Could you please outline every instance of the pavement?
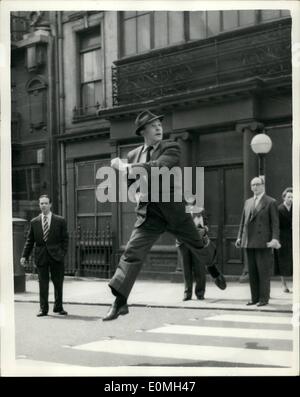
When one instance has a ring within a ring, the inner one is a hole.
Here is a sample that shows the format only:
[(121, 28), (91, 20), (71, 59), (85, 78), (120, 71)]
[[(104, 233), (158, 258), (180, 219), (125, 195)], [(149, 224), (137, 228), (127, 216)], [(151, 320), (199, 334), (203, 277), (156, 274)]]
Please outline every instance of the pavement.
[[(205, 300), (197, 300), (194, 295), (191, 301), (182, 302), (184, 288), (182, 283), (174, 283), (165, 281), (151, 280), (137, 280), (132, 290), (127, 303), (132, 306), (147, 307), (197, 309), (210, 309), (233, 310), (292, 313), (293, 293), (283, 293), (280, 280), (271, 280), (271, 294), (269, 305), (261, 307), (253, 306), (245, 306), (250, 299), (250, 290), (249, 283), (240, 283), (237, 281), (228, 281), (226, 290), (222, 291), (208, 278), (206, 289)], [(64, 303), (85, 305), (101, 305), (110, 306), (114, 299), (108, 286), (108, 280), (93, 278), (84, 278), (72, 277), (66, 276), (64, 282)], [(38, 283), (36, 275), (26, 274), (26, 291), (22, 293), (15, 293), (15, 302), (39, 302), (39, 294)], [(54, 300), (53, 284), (50, 281), (49, 294), (49, 301), (51, 304)]]

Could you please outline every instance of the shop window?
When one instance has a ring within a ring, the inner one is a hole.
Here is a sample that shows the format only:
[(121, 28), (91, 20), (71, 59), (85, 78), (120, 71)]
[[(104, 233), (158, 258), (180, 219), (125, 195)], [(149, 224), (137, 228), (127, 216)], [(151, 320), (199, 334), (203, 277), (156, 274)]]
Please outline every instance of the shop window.
[(82, 230), (98, 231), (103, 230), (111, 226), (111, 212), (112, 210), (110, 202), (101, 203), (97, 201), (96, 191), (99, 181), (95, 179), (97, 171), (100, 167), (109, 166), (110, 164), (110, 159), (104, 159), (102, 160), (97, 160), (77, 162), (75, 167), (76, 177), (75, 195), (76, 197), (76, 214), (77, 226), (80, 226)]

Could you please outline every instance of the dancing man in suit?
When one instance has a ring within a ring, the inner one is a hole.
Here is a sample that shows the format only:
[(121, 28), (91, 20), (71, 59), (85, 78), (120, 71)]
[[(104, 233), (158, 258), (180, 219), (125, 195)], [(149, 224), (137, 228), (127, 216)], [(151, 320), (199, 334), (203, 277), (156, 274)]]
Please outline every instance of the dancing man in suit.
[(68, 245), (68, 235), (66, 221), (60, 216), (56, 215), (51, 212), (51, 198), (47, 195), (42, 195), (39, 199), (39, 206), (41, 210), (40, 215), (31, 220), (28, 234), (20, 261), (21, 265), (25, 267), (25, 262), (27, 261), (34, 246), (35, 246), (35, 263), (37, 268), (39, 283), (40, 310), (37, 315), (38, 317), (47, 316), (49, 308), (48, 300), (49, 282), (49, 269), (51, 274), (51, 279), (54, 285), (55, 302), (53, 312), (62, 315), (67, 315), (67, 313), (63, 308), (63, 290), (64, 268), (64, 257), (67, 251)]
[(264, 181), (263, 177), (255, 177), (251, 182), (251, 190), (255, 193), (253, 197), (246, 200), (243, 211), (237, 239), (235, 244), (237, 248), (245, 248), (245, 255), (247, 256), (249, 271), (249, 278), (251, 294), (251, 300), (246, 305), (251, 305), (264, 306), (268, 304), (270, 296), (270, 280), (273, 261), (273, 253), (272, 249), (276, 249), (280, 248), (279, 237), (279, 218), (276, 200), (266, 195)]
[[(137, 218), (132, 234), (124, 252), (120, 259), (116, 272), (109, 283), (112, 292), (116, 299), (102, 321), (107, 321), (115, 319), (120, 315), (124, 315), (128, 313), (127, 299), (146, 257), (152, 246), (162, 233), (166, 231), (170, 232), (179, 240), (186, 244), (196, 256), (200, 256), (200, 252), (204, 245), (190, 214), (186, 213), (184, 199), (179, 202), (174, 201), (175, 185), (172, 180), (169, 188), (170, 198), (169, 202), (160, 199), (164, 194), (162, 183), (159, 187), (159, 200), (151, 200), (150, 194), (148, 201), (139, 200), (136, 208)], [(142, 167), (151, 176), (151, 169), (165, 167), (169, 170), (180, 165), (180, 146), (174, 141), (163, 141), (163, 130), (161, 122), (164, 116), (152, 114), (148, 109), (139, 114), (135, 122), (135, 133), (144, 138), (144, 144), (128, 153), (128, 164), (117, 158), (113, 159), (111, 163), (112, 167), (122, 172), (127, 172), (129, 178), (132, 174), (135, 167)], [(208, 269), (214, 279), (217, 286), (222, 289), (226, 289), (226, 282), (224, 277), (214, 265)], [(134, 182), (134, 179), (129, 179), (129, 185)], [(148, 177), (149, 185), (153, 182)]]

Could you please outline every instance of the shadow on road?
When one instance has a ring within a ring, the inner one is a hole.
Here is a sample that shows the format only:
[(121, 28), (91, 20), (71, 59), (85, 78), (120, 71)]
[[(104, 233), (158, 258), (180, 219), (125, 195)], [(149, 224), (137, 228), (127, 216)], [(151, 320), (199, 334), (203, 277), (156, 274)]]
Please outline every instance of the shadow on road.
[(148, 367), (156, 366), (165, 367), (163, 366), (170, 367), (247, 367), (251, 367), (255, 368), (259, 367), (276, 368), (282, 368), (282, 367), (274, 365), (258, 365), (254, 364), (236, 363), (223, 362), (207, 361), (199, 361), (201, 362), (184, 363), (168, 364), (170, 363), (164, 364), (141, 363), (137, 364), (129, 365), (131, 367), (137, 367), (141, 366)]
[(90, 321), (97, 321), (101, 319), (102, 319), (103, 316), (86, 316), (71, 314), (70, 314), (66, 316), (54, 315), (48, 315), (51, 319), (66, 320), (73, 320)]

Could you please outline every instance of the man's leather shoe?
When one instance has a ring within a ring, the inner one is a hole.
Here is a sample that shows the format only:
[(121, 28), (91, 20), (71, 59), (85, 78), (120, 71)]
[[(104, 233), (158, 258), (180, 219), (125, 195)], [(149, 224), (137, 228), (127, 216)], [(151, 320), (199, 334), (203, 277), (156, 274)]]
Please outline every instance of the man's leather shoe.
[(240, 276), (239, 281), (239, 283), (245, 283), (249, 282), (249, 275), (248, 273), (244, 273)]
[(191, 295), (184, 294), (184, 296), (182, 300), (185, 301), (191, 300)]
[(37, 315), (35, 316), (39, 317), (46, 316), (49, 314), (47, 312), (43, 311), (39, 311)]
[(250, 301), (245, 305), (249, 306), (251, 305), (255, 305), (258, 303), (256, 302)]
[(200, 300), (204, 300), (205, 299), (204, 296), (197, 296), (197, 299)]
[(257, 305), (258, 307), (268, 305), (268, 302), (261, 302), (257, 303)]
[(65, 310), (61, 310), (57, 312), (59, 315), (68, 315), (68, 314)]
[(102, 320), (104, 321), (108, 321), (116, 319), (119, 315), (125, 315), (129, 312), (127, 303), (124, 304), (120, 306), (115, 302), (113, 304), (106, 315)]
[(220, 288), (221, 290), (225, 290), (227, 286), (226, 281), (223, 275), (221, 274), (219, 274), (219, 276), (215, 278), (215, 283), (219, 289)]
[(65, 315), (69, 314), (62, 308), (61, 309), (53, 308), (53, 312), (56, 313), (57, 313), (61, 315)]

